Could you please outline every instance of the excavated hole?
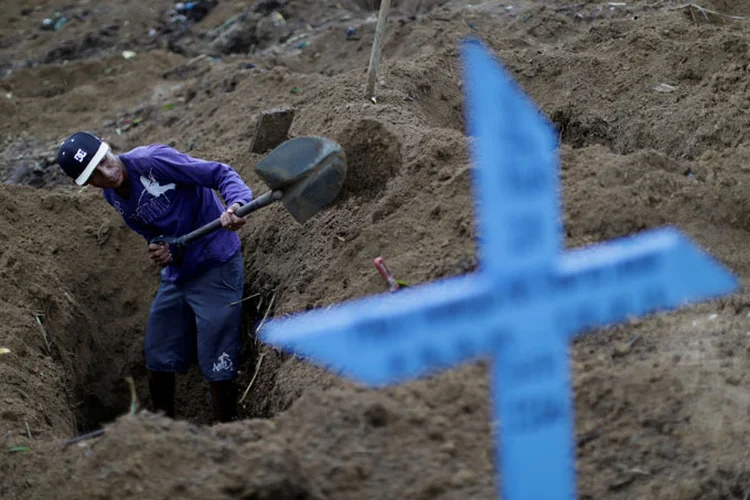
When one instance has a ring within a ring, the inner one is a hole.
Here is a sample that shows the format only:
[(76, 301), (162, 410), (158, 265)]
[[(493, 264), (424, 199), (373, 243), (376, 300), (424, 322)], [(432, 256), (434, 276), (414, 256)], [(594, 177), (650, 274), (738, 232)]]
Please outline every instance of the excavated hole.
[(274, 288), (266, 286), (262, 290), (251, 293), (246, 293), (246, 297), (253, 297), (246, 301), (246, 305), (244, 309), (245, 325), (245, 340), (243, 346), (242, 365), (237, 382), (239, 390), (239, 414), (241, 418), (270, 418), (278, 414), (277, 405), (273, 404), (273, 394), (275, 389), (277, 372), (280, 365), (280, 356), (274, 352), (265, 350), (257, 335), (259, 327), (274, 316), (276, 298)]
[(375, 198), (387, 187), (387, 182), (399, 173), (402, 163), (401, 143), (398, 137), (381, 122), (370, 119), (363, 119), (358, 121), (349, 123), (340, 133), (338, 139), (346, 155), (348, 167), (342, 194), (339, 198), (339, 204), (351, 196), (355, 196), (368, 200)]
[[(143, 349), (143, 336), (152, 294), (148, 294), (136, 305), (122, 307), (123, 317), (118, 316), (107, 300), (96, 303), (82, 316), (86, 319), (66, 328), (61, 337), (69, 345), (76, 341), (77, 349), (60, 361), (69, 373), (77, 431), (82, 433), (97, 429), (129, 411), (131, 400), (129, 386), (125, 379), (129, 375), (134, 378), (139, 408), (153, 411), (149, 396)], [(273, 315), (272, 294), (246, 285), (243, 305), (244, 325), (242, 358), (238, 383), (240, 397), (255, 373), (260, 344), (255, 341), (255, 331), (267, 312), (270, 319)], [(176, 393), (176, 418), (190, 421), (197, 424), (210, 424), (212, 420), (208, 387), (196, 365), (185, 375), (178, 375)], [(279, 365), (265, 359), (240, 411), (240, 418), (262, 418), (274, 416), (273, 406), (264, 401), (268, 386), (275, 382), (275, 370)], [(154, 288), (152, 283), (132, 282), (127, 283), (128, 288), (148, 290)]]
[(564, 108), (555, 110), (551, 115), (550, 119), (557, 129), (561, 136), (562, 142), (569, 145), (574, 148), (581, 148), (597, 144), (606, 146), (610, 148), (614, 148), (616, 134), (612, 126), (600, 118), (592, 117), (585, 118), (569, 107)]

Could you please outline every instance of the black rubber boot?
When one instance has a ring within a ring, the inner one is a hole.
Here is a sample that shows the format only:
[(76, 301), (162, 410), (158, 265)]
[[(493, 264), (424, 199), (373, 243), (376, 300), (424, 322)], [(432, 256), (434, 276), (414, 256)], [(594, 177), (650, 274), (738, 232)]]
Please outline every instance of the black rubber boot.
[(152, 403), (156, 412), (160, 411), (170, 418), (175, 418), (175, 373), (149, 371), (148, 376), (149, 389)]
[(233, 381), (210, 382), (210, 392), (212, 403), (212, 408), (215, 420), (219, 422), (231, 422), (237, 418), (237, 386)]

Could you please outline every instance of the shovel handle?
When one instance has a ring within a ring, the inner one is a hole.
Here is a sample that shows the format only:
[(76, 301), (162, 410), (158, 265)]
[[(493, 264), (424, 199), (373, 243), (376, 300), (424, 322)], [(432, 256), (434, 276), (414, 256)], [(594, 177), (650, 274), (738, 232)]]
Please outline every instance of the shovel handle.
[[(283, 192), (279, 190), (276, 190), (267, 192), (241, 207), (235, 211), (235, 215), (239, 217), (243, 217), (278, 200), (282, 197)], [(222, 227), (220, 219), (217, 219), (179, 238), (179, 244), (186, 245), (215, 231)]]

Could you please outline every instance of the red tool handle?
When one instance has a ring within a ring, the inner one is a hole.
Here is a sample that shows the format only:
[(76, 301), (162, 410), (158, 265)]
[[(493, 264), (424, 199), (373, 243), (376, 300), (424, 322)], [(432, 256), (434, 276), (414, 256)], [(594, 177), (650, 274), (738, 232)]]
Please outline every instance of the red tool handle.
[(397, 281), (392, 275), (386, 265), (382, 257), (378, 257), (373, 260), (375, 266), (385, 281), (388, 283), (389, 289), (392, 292), (398, 290), (400, 286)]

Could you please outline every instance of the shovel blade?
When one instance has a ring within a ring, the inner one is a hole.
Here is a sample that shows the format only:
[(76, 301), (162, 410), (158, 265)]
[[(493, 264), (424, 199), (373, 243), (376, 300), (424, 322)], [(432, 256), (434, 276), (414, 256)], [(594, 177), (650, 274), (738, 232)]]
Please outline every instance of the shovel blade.
[(326, 138), (314, 136), (304, 136), (291, 139), (281, 144), (255, 166), (255, 171), (272, 190), (281, 190), (283, 194), (281, 201), (296, 221), (302, 224), (335, 199), (341, 191), (345, 179), (347, 167), (344, 151), (337, 143)]

